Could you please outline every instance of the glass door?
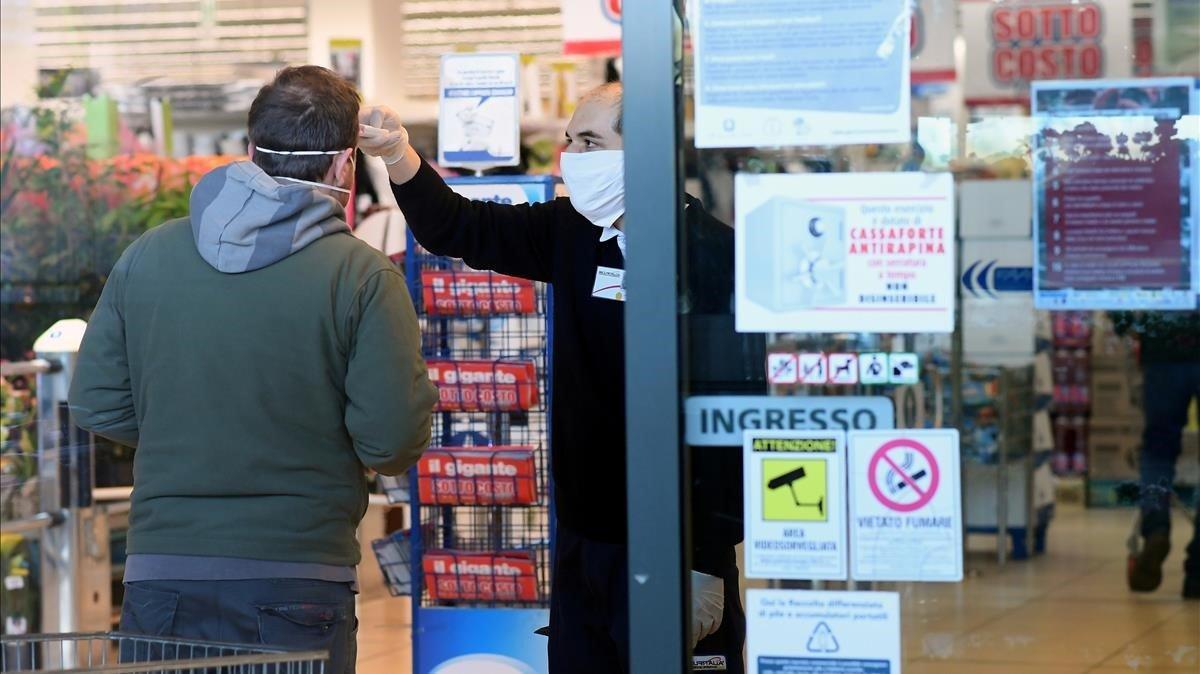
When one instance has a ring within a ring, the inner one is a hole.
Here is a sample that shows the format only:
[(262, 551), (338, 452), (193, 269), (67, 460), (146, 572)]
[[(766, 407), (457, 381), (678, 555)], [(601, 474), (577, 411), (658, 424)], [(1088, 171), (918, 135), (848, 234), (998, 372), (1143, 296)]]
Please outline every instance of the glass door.
[[(1083, 601), (1097, 593), (1111, 603), (1095, 609), (1117, 620), (1139, 620), (1147, 610), (1131, 598), (1160, 586), (1173, 504), (1190, 504), (1185, 465), (1194, 442), (1200, 324), (1197, 320), (1197, 177), (1196, 74), (1170, 21), (1195, 16), (1183, 3), (1102, 2), (903, 0), (692, 0), (625, 4), (623, 63), (627, 202), (627, 379), (631, 663), (633, 672), (992, 671), (1029, 666), (1100, 668), (1121, 664), (1121, 653), (1170, 666), (1130, 638), (1120, 653), (1094, 653), (1084, 636), (1044, 617), (1058, 612), (1105, 630)], [(1161, 636), (1172, 648), (1195, 648), (1196, 612), (1176, 603), (1159, 616), (1177, 630)], [(1046, 557), (1048, 530), (1057, 513), (1071, 552)], [(1200, 560), (1166, 578), (1200, 593)], [(1162, 27), (1167, 52), (1148, 49), (1151, 24)], [(1128, 198), (1136, 187), (1161, 191), (1162, 198)], [(1083, 508), (1085, 504), (1140, 506), (1123, 512)], [(1056, 510), (1056, 492), (1074, 496)]]

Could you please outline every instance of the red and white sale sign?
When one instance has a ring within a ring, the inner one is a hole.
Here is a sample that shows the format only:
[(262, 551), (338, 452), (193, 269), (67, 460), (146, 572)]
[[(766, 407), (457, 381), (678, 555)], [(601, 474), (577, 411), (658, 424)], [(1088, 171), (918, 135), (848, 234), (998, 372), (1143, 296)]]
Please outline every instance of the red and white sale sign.
[(532, 409), (539, 404), (538, 383), (535, 364), (530, 361), (450, 360), (430, 360), (428, 364), (429, 377), (439, 390), (439, 411), (512, 411)]
[(418, 483), (421, 503), (428, 505), (530, 505), (538, 501), (536, 467), (533, 447), (496, 447), (443, 448), (429, 449), (418, 462)]
[(621, 52), (621, 36), (622, 0), (562, 0), (561, 12), (564, 36), (564, 53), (570, 55), (609, 56), (619, 56)]
[(536, 564), (532, 553), (513, 551), (498, 553), (472, 553), (448, 550), (430, 550), (423, 556), (422, 565), (430, 597), (435, 600), (494, 601), (501, 602), (533, 602), (539, 600), (538, 583)]
[(489, 272), (423, 270), (421, 274), (422, 292), (424, 308), (429, 315), (484, 315), (507, 314), (533, 314), (537, 309), (535, 289), (532, 281)]
[(968, 45), (964, 81), (964, 97), (972, 105), (1025, 103), (1028, 99), (1029, 83), (1036, 80), (1058, 80), (1120, 78), (1132, 76), (1132, 14), (1128, 0), (965, 0), (961, 3), (963, 34)]

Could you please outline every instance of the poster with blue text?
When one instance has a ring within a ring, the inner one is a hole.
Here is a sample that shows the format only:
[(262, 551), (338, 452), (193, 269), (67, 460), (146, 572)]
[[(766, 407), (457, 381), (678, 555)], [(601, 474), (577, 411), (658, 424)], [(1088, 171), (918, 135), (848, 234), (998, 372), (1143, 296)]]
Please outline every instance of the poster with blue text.
[(912, 15), (908, 0), (695, 0), (692, 21), (695, 52), (695, 143), (700, 148), (888, 143), (908, 143), (910, 138), (910, 34)]

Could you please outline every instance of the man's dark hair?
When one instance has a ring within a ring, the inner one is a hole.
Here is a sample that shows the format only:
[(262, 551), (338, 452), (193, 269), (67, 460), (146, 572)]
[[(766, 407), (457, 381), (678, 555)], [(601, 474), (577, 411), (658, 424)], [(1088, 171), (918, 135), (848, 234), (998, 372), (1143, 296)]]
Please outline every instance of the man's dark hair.
[[(357, 147), (359, 122), (360, 96), (352, 84), (331, 70), (317, 66), (307, 65), (282, 69), (272, 82), (262, 87), (251, 106), (249, 114), (248, 133), (252, 145), (274, 150), (338, 150)], [(252, 160), (269, 175), (316, 181), (323, 179), (336, 155), (308, 156), (279, 155), (256, 151)]]

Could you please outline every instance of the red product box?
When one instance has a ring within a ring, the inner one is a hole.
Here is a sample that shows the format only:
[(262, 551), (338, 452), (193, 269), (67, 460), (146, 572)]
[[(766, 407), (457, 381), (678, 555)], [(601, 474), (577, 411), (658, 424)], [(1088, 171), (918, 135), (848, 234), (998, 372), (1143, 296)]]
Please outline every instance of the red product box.
[(423, 305), (428, 315), (468, 315), (531, 314), (537, 311), (535, 288), (532, 281), (489, 272), (423, 270), (421, 274)]
[(528, 505), (538, 502), (536, 466), (533, 447), (495, 447), (433, 448), (425, 452), (418, 464), (418, 486), (421, 504), (429, 505)]
[(497, 553), (472, 553), (449, 550), (430, 550), (423, 556), (422, 565), (426, 585), (431, 599), (445, 601), (534, 602), (540, 600), (535, 560), (531, 552), (509, 551)]
[(507, 411), (530, 410), (539, 404), (538, 383), (535, 364), (530, 361), (510, 361), (464, 360), (457, 361), (431, 360), (428, 365), (430, 379), (439, 389), (439, 411)]

